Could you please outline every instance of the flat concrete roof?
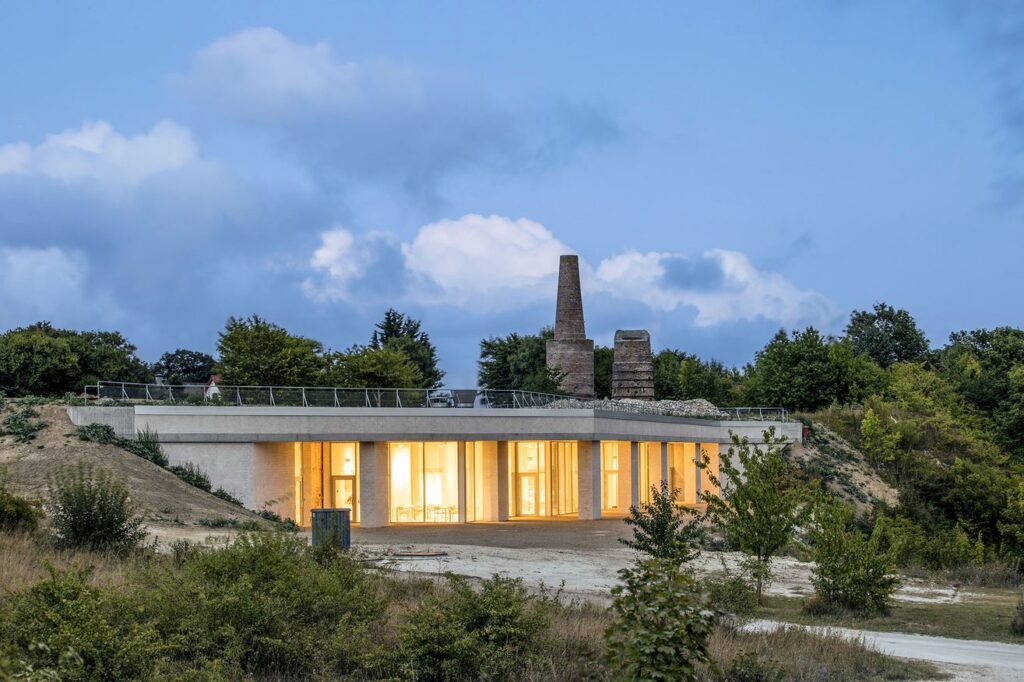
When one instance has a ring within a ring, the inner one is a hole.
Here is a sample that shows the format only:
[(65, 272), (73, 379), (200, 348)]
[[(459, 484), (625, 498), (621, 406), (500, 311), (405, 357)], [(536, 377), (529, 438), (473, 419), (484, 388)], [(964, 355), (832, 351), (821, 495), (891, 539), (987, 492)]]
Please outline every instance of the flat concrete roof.
[(366, 441), (406, 440), (614, 440), (729, 443), (731, 432), (761, 442), (764, 430), (774, 426), (777, 433), (791, 440), (800, 439), (801, 422), (743, 421), (690, 418), (589, 409), (497, 408), (372, 408), (138, 405), (133, 407), (135, 428), (156, 430), (163, 442), (253, 442), (331, 440)]

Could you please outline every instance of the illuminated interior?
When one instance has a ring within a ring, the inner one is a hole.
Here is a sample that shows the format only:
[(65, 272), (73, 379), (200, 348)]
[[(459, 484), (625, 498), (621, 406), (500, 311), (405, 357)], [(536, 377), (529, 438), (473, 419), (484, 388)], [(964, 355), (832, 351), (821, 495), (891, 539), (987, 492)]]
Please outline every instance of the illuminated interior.
[(602, 497), (602, 511), (618, 511), (619, 505), (619, 468), (621, 459), (619, 455), (619, 441), (601, 441), (602, 487), (601, 491)]
[[(719, 475), (720, 455), (720, 447), (718, 443), (701, 443), (702, 454), (708, 458), (708, 468), (715, 473), (716, 479)], [(708, 469), (703, 469), (700, 471), (701, 489), (702, 492), (709, 491), (716, 495), (719, 495), (719, 488), (713, 485), (708, 477), (709, 473)]]
[(696, 443), (669, 443), (669, 480), (670, 488), (680, 490), (678, 503), (690, 505), (697, 503), (697, 480)]
[(650, 504), (652, 500), (651, 487), (661, 487), (661, 442), (640, 442), (639, 447), (638, 476), (639, 502)]
[(301, 526), (311, 526), (312, 509), (327, 507), (352, 509), (352, 522), (359, 522), (358, 477), (358, 442), (296, 442), (291, 445), (293, 450), (294, 502), (294, 520)]
[(484, 492), (484, 443), (480, 441), (472, 441), (465, 444), (466, 467), (466, 509), (467, 521), (477, 521), (486, 518)]
[(458, 442), (391, 442), (389, 446), (390, 488), (390, 520), (396, 523), (447, 523), (459, 521), (458, 464)]
[(509, 473), (511, 497), (514, 507), (512, 511), (513, 515), (531, 517), (575, 514), (578, 510), (578, 475), (577, 446), (575, 441), (519, 441), (510, 443), (510, 469)]

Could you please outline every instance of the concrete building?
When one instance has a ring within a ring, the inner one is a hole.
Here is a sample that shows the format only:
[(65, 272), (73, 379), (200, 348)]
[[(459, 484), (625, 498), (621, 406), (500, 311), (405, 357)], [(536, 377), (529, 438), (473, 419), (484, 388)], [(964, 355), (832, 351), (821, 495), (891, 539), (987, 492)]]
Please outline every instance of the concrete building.
[(682, 418), (613, 410), (522, 407), (281, 407), (149, 404), (126, 407), (70, 407), (74, 424), (106, 423), (126, 437), (146, 428), (157, 433), (172, 464), (192, 463), (207, 473), (214, 487), (222, 487), (253, 509), (267, 508), (308, 527), (311, 509), (325, 507), (352, 508), (355, 521), (368, 528), (405, 523), (455, 523), (517, 519), (598, 518), (626, 513), (631, 505), (648, 499), (650, 487), (664, 480), (682, 491), (683, 503), (696, 504), (699, 492), (712, 489), (706, 473), (695, 465), (699, 452), (709, 456), (713, 471), (732, 432), (758, 443), (769, 425), (792, 441), (800, 437), (800, 423)]

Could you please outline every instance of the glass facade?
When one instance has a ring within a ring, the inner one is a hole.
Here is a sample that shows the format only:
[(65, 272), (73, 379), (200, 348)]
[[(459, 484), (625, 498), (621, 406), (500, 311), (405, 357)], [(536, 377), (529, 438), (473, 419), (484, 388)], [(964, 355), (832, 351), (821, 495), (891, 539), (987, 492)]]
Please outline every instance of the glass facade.
[(458, 442), (391, 442), (389, 446), (390, 492), (390, 521), (397, 523), (427, 522), (432, 523), (459, 522), (459, 501)]
[(539, 516), (556, 516), (574, 514), (578, 512), (578, 473), (577, 446), (575, 441), (517, 441), (509, 444), (510, 513), (514, 516), (534, 517)]
[(620, 466), (624, 459), (627, 466), (629, 461), (627, 449), (625, 456), (620, 456), (620, 441), (601, 441), (602, 491), (602, 511), (619, 512), (619, 490)]
[(670, 488), (679, 490), (680, 494), (678, 499), (679, 503), (689, 505), (695, 504), (697, 500), (697, 480), (696, 443), (669, 443), (669, 482)]

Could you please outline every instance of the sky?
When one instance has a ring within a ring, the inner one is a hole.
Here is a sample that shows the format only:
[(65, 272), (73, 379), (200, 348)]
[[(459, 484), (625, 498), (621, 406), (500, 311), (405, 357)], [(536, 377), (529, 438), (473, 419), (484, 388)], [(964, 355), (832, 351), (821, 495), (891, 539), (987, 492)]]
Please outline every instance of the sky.
[(337, 350), (365, 341), (389, 305), (420, 319), (437, 346), (449, 385), (473, 386), (480, 339), (512, 332), (531, 333), (552, 322), (559, 254), (580, 255), (588, 336), (609, 346), (617, 329), (647, 328), (655, 349), (671, 347), (741, 366), (780, 328), (841, 333), (851, 312), (883, 301), (910, 311), (937, 347), (955, 330), (1022, 324), (1021, 263), (1024, 246), (1024, 4), (997, 0), (868, 2), (500, 2), (2, 3), (0, 14), (0, 330), (44, 320), (73, 329), (120, 329), (148, 362), (177, 347), (213, 352), (227, 317), (256, 314)]

